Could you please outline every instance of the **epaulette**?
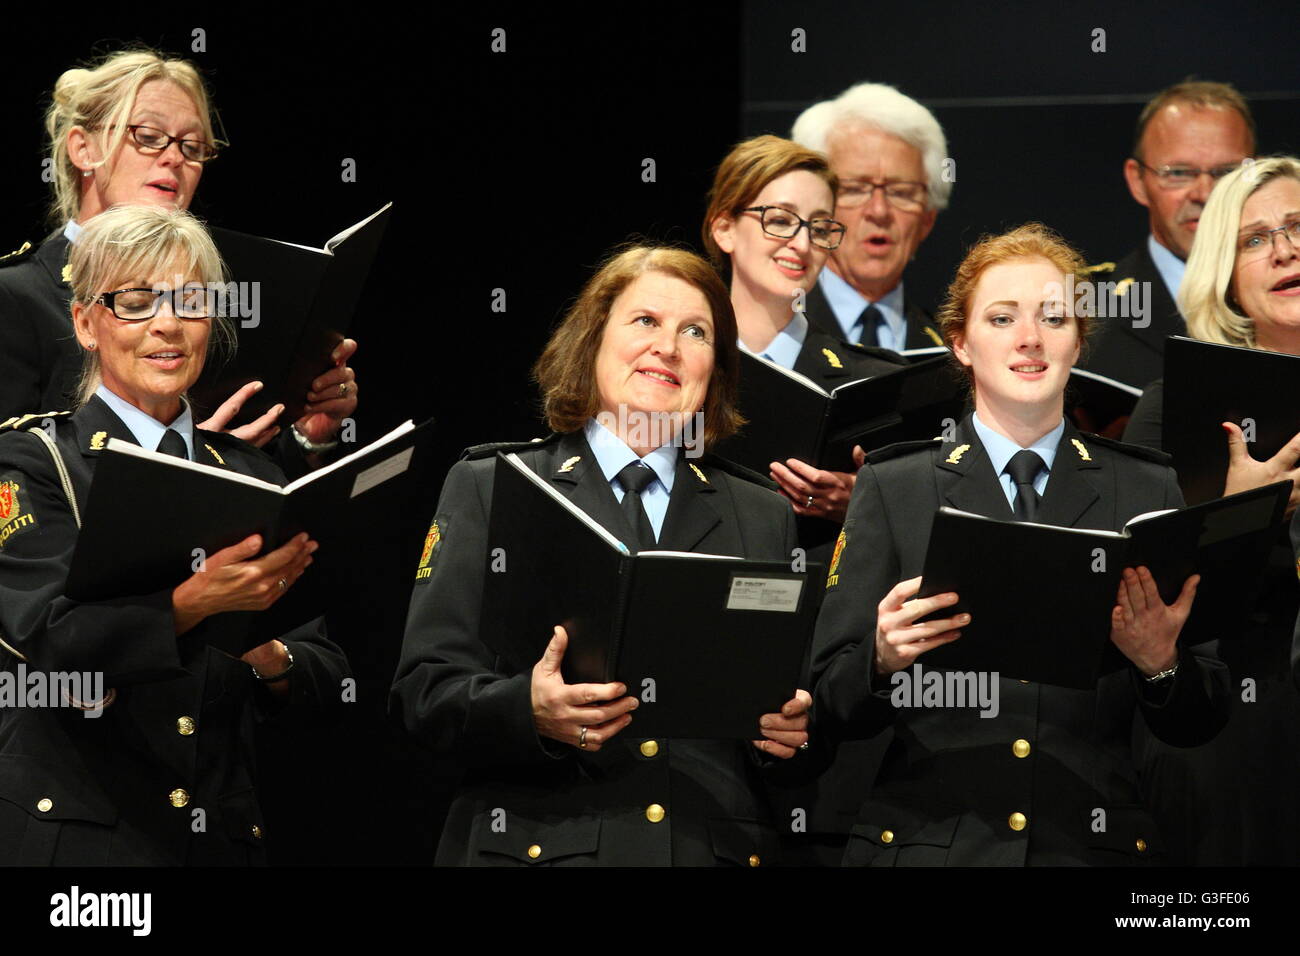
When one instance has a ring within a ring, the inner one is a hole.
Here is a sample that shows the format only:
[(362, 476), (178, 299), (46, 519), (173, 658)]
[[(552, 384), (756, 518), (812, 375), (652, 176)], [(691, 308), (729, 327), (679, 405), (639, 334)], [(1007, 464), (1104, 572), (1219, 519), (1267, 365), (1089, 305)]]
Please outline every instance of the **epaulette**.
[(840, 344), (845, 348), (857, 354), (904, 366), (909, 364), (906, 358), (895, 351), (878, 346), (870, 346), (859, 343), (844, 342)]
[(935, 448), (936, 443), (943, 444), (942, 436), (927, 440), (919, 440), (900, 442), (892, 444), (868, 453), (865, 460), (869, 463), (875, 464), (898, 457), (911, 452)]
[(463, 451), (460, 460), (476, 460), (494, 456), (499, 452), (506, 454), (515, 453), (530, 449), (542, 447), (561, 437), (559, 433), (554, 432), (544, 438), (536, 438), (529, 441), (486, 443), (470, 447)]
[(28, 414), (12, 417), (0, 423), (0, 433), (8, 431), (22, 431), (37, 427), (42, 427), (45, 420), (71, 417), (73, 413), (69, 411), (52, 411), (48, 412)]
[(1172, 461), (1172, 457), (1165, 452), (1145, 446), (1104, 437), (1095, 434), (1080, 432), (1088, 442), (1155, 463), (1168, 466)]
[[(711, 453), (707, 452), (698, 459), (699, 464), (706, 464), (710, 467), (724, 472), (742, 480), (753, 483), (772, 491), (777, 491), (779, 486), (767, 476), (759, 472)], [(688, 458), (686, 463), (690, 464), (692, 460)]]
[(7, 254), (0, 256), (0, 267), (15, 264), (24, 260), (26, 257), (35, 252), (38, 246), (28, 241), (22, 244), (19, 248)]
[(1116, 268), (1116, 262), (1108, 261), (1092, 265), (1085, 266), (1083, 271), (1089, 274), (1104, 272), (1113, 272)]

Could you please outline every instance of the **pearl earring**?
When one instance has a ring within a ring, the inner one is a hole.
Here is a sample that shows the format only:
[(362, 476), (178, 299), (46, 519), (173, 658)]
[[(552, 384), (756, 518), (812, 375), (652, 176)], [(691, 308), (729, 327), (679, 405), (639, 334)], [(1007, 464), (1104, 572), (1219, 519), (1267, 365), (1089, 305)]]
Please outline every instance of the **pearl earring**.
[(87, 348), (89, 351), (93, 351), (97, 348), (96, 342), (92, 341), (88, 343)]
[(87, 178), (93, 175), (93, 170), (83, 170), (82, 173), (83, 178)]

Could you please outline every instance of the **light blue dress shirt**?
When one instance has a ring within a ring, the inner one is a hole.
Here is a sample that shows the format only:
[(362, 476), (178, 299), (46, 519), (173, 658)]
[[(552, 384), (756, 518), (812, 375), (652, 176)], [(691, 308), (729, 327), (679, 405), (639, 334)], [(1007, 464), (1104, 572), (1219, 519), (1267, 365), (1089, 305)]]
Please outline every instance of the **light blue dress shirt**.
[(192, 414), (188, 403), (182, 402), (182, 412), (171, 425), (164, 425), (109, 390), (102, 383), (94, 393), (100, 397), (130, 430), (140, 447), (154, 451), (168, 428), (176, 430), (184, 439), (190, 461), (195, 459)]
[(675, 476), (679, 448), (671, 443), (659, 447), (641, 459), (618, 437), (593, 418), (588, 420), (584, 430), (585, 437), (605, 478), (609, 482), (617, 500), (621, 503), (625, 493), (621, 483), (616, 480), (617, 474), (631, 462), (641, 461), (655, 472), (656, 478), (641, 493), (642, 503), (657, 539), (661, 536)]
[(84, 230), (83, 226), (79, 224), (74, 220), (69, 220), (64, 227), (63, 233), (70, 243), (76, 244)]
[(1183, 276), (1186, 270), (1186, 262), (1167, 249), (1157, 241), (1153, 235), (1148, 236), (1148, 251), (1154, 264), (1176, 305), (1178, 304), (1178, 294)]
[[(988, 455), (1008, 501), (1013, 508), (1017, 489), (1013, 479), (1005, 470), (1011, 458), (1022, 449), (1017, 443), (990, 428), (981, 422), (977, 414), (972, 414), (972, 423)], [(1034, 480), (1034, 488), (1041, 498), (1044, 494), (1058, 445), (1063, 435), (1065, 422), (1063, 418), (1059, 425), (1028, 448), (1039, 455), (1045, 466)]]
[(758, 355), (788, 369), (793, 369), (804, 344), (809, 326), (807, 318), (802, 312), (796, 312), (789, 323), (758, 353), (753, 353), (738, 339), (738, 345), (743, 351)]
[[(845, 341), (854, 344), (861, 342), (864, 331), (860, 318), (863, 311), (871, 302), (829, 268), (822, 268), (818, 282), (843, 332)], [(901, 282), (882, 298), (874, 303), (884, 316), (885, 323), (876, 329), (879, 346), (897, 351), (905, 348), (906, 336), (906, 321), (903, 311), (904, 306), (903, 283)]]

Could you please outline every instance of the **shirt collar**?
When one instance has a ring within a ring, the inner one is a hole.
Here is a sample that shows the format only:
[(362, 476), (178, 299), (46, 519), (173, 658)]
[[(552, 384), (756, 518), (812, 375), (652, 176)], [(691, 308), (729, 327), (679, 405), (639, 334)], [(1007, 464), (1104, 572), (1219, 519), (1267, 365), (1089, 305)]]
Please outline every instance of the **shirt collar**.
[[(997, 432), (980, 421), (977, 413), (972, 413), (972, 423), (990, 459), (996, 475), (1001, 475), (1012, 457), (1022, 449), (1017, 443)], [(1033, 443), (1028, 449), (1037, 453), (1044, 463), (1046, 471), (1051, 472), (1057, 448), (1064, 432), (1065, 422), (1063, 417), (1061, 422), (1052, 430)]]
[(626, 465), (640, 460), (654, 471), (657, 479), (670, 494), (672, 490), (678, 457), (678, 448), (673, 442), (669, 442), (640, 458), (617, 436), (594, 418), (586, 423), (584, 434), (606, 480), (610, 483)]
[(1178, 294), (1182, 279), (1186, 269), (1186, 262), (1158, 242), (1152, 234), (1148, 236), (1148, 249), (1150, 257), (1175, 302), (1178, 302)]
[[(857, 322), (862, 312), (872, 302), (862, 295), (841, 277), (827, 267), (822, 269), (818, 280), (823, 293), (847, 339), (850, 330)], [(898, 335), (905, 325), (903, 310), (904, 299), (903, 284), (901, 280), (890, 292), (873, 303), (879, 308), (897, 341), (902, 341)]]
[(182, 400), (182, 412), (171, 425), (164, 425), (114, 393), (101, 384), (95, 392), (122, 421), (129, 429), (142, 449), (156, 450), (166, 430), (175, 429), (183, 438), (191, 461), (195, 460), (192, 412), (188, 403)]
[(759, 355), (787, 369), (793, 369), (801, 351), (809, 328), (807, 317), (801, 312), (795, 312), (790, 322), (765, 346), (756, 353), (752, 352), (738, 339), (738, 344), (743, 351)]
[(63, 230), (63, 234), (67, 238), (69, 242), (75, 244), (79, 239), (85, 228), (75, 221), (70, 219), (66, 224)]

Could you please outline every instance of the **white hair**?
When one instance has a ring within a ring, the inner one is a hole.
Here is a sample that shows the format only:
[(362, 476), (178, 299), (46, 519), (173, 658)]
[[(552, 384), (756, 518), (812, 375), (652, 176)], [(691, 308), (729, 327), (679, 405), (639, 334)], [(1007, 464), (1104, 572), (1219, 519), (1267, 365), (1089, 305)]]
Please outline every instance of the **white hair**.
[(946, 209), (953, 184), (943, 177), (943, 164), (947, 156), (946, 138), (938, 121), (928, 109), (891, 86), (877, 83), (862, 83), (851, 87), (834, 99), (820, 102), (806, 109), (796, 120), (792, 128), (791, 138), (800, 145), (825, 153), (830, 135), (841, 127), (867, 127), (895, 136), (920, 151), (926, 175), (930, 207), (936, 211)]

